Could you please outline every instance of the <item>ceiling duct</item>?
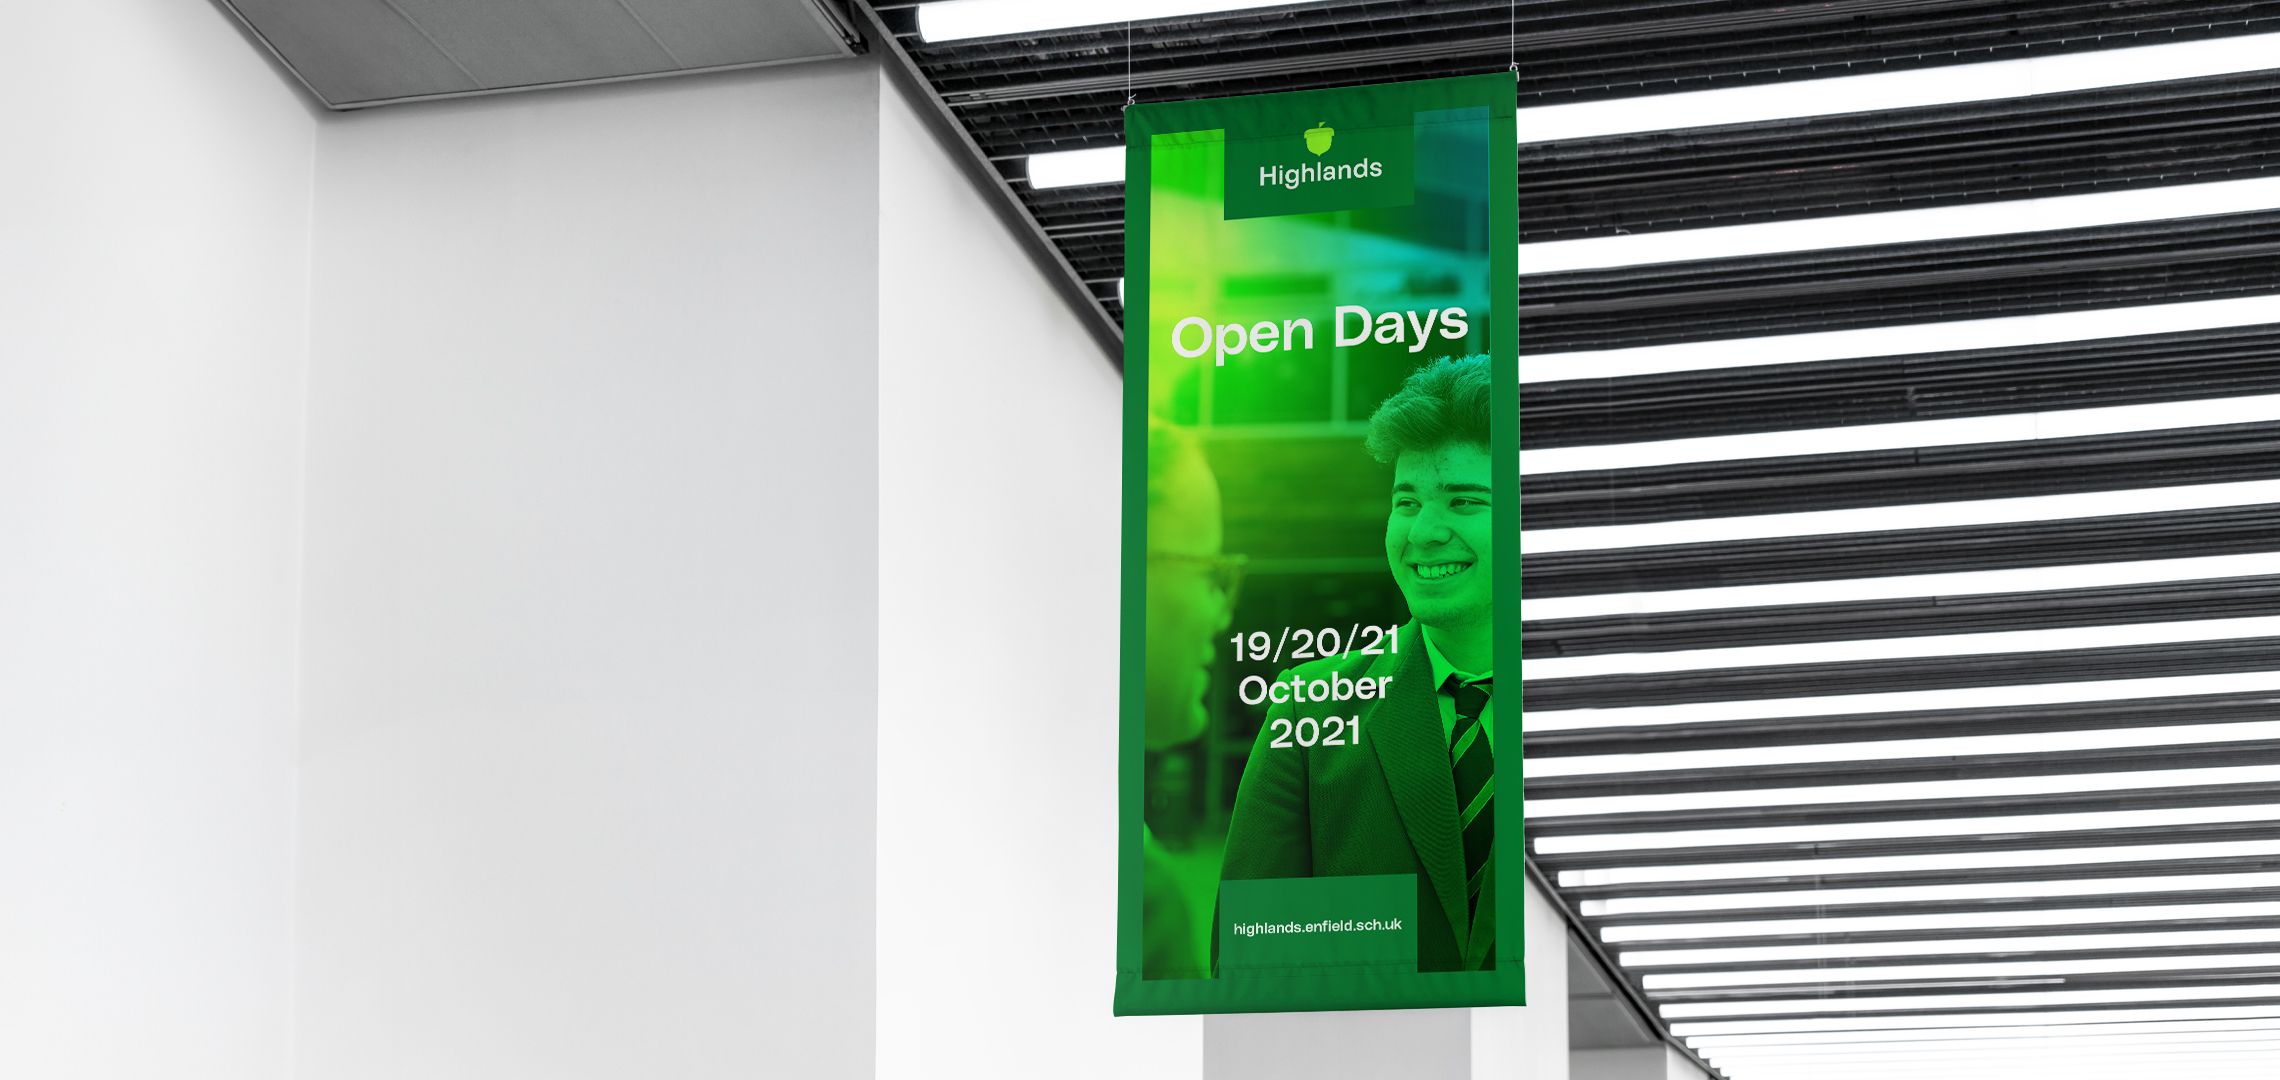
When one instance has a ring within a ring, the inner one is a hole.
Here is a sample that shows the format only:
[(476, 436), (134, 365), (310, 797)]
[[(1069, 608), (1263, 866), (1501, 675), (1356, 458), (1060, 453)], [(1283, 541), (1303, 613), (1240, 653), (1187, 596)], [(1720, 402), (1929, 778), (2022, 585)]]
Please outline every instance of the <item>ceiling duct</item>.
[(861, 40), (825, 0), (347, 0), (222, 0), (329, 109), (352, 109), (411, 101), (742, 68), (852, 56)]

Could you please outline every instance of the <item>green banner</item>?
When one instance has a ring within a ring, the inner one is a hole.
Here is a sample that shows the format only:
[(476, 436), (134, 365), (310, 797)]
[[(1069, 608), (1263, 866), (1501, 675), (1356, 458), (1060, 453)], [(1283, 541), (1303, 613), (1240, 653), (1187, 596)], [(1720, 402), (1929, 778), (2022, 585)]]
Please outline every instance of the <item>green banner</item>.
[[(1515, 78), (1506, 74), (1127, 109), (1126, 403), (1121, 651), (1118, 1014), (1523, 1005), (1517, 375)], [(1498, 852), (1515, 870), (1499, 880)]]

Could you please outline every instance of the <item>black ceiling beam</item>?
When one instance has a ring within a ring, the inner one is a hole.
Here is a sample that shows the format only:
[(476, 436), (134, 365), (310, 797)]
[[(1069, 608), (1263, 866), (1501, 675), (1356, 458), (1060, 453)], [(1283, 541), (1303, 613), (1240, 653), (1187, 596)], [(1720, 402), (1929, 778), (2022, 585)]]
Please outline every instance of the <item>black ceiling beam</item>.
[[(2242, 692), (2049, 704), (1701, 722), (1652, 726), (1529, 732), (1525, 748), (1529, 758), (1800, 745), (1821, 745), (1902, 739), (2142, 728), (2271, 719), (2276, 695), (2269, 692)], [(1603, 831), (1595, 827), (1572, 831)]]
[(868, 0), (847, 0), (897, 86), (911, 97), (921, 117), (969, 179), (1084, 326), (1111, 365), (1121, 372), (1123, 365), (1123, 332), (1119, 320), (1112, 317), (984, 152), (954, 115)]
[(1724, 1073), (1713, 1066), (1682, 1040), (1673, 1035), (1667, 1022), (1650, 1002), (1636, 979), (1625, 976), (1624, 971), (1590, 927), (1546, 874), (1540, 869), (1532, 856), (1523, 855), (1523, 865), (1526, 878), (1574, 931), (1568, 937), (1599, 970), (1602, 981), (1614, 989), (1634, 1014), (1645, 1022), (1662, 1042), (1685, 1056), (1711, 1077), (1726, 1080)]
[(1983, 797), (1733, 807), (1696, 810), (1610, 813), (1530, 819), (1527, 826), (1530, 837), (1608, 833), (1682, 831), (1722, 828), (1803, 826), (1882, 821), (1922, 821), (2012, 815), (2079, 813), (2209, 806), (2235, 806), (2280, 803), (2280, 783), (2241, 783), (2013, 796), (1993, 801)]
[(1526, 383), (1521, 390), (1523, 447), (1536, 448), (1747, 433), (2280, 393), (2280, 324), (2259, 324), (2205, 330), (2089, 340), (1612, 378)]

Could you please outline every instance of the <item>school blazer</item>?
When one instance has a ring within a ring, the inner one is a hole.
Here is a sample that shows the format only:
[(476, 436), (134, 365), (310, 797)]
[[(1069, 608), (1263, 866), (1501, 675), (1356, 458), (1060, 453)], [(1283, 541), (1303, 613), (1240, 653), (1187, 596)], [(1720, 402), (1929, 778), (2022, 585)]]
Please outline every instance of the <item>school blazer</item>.
[[(1495, 873), (1493, 852), (1476, 920), (1467, 917), (1461, 836), (1452, 769), (1423, 639), (1414, 620), (1398, 631), (1400, 652), (1317, 660), (1280, 674), (1280, 682), (1392, 677), (1382, 698), (1271, 704), (1238, 787), (1222, 867), (1222, 880), (1362, 875), (1416, 874), (1420, 884), (1417, 922), (1420, 971), (1493, 968)], [(1303, 746), (1274, 721), (1332, 717), (1360, 717), (1360, 744), (1324, 745), (1314, 725), (1296, 725), (1300, 734), (1314, 734), (1314, 746)]]

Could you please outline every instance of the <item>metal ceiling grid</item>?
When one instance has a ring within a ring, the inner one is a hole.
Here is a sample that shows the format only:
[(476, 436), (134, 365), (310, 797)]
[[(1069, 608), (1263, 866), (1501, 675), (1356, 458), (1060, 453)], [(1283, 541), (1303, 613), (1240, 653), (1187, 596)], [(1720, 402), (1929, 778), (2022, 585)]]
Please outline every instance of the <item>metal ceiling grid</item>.
[(2141, 303), (2269, 293), (2280, 286), (2280, 210), (2107, 226), (1526, 276), (1521, 282), (1522, 353), (1551, 353), (1897, 324), (2089, 309)]
[[(1531, 449), (1697, 438), (1774, 431), (1801, 426), (1798, 417), (1835, 427), (2280, 393), (2280, 328), (2241, 326), (2186, 332), (1757, 367), (1744, 371), (1689, 371), (1619, 380), (1583, 379), (1531, 383), (1522, 395), (1524, 447)], [(1526, 482), (1531, 492), (1564, 487), (1553, 477), (1531, 476)]]
[(2267, 174), (2280, 165), (2280, 75), (2267, 72), (2043, 95), (2030, 98), (1529, 144), (1519, 154), (1523, 242), (1729, 225), (2231, 179)]
[[(2280, 1033), (2280, 483), (2280, 409), (2258, 422), (2197, 424), (2183, 408), (2171, 426), (2084, 436), (1757, 457), (1530, 475), (1523, 481), (1529, 599), (1598, 602), (1599, 614), (1526, 622), (1530, 839), (1536, 861), (1672, 1031), (1732, 1077), (1912, 1075), (1932, 1069), (1992, 1074), (2019, 1066), (1999, 1037), (2032, 1030), (2040, 1068), (2143, 1022), (2178, 1026), (2171, 1060), (2205, 1075), (2256, 1074), (2223, 1032)], [(1911, 244), (1890, 244), (1539, 276), (1523, 280), (1532, 348), (1584, 350), (2273, 291), (2265, 257), (2228, 262), (2227, 250), (2261, 245), (2272, 215), (2265, 212)], [(2151, 403), (2217, 402), (2280, 390), (2280, 324), (2187, 332), (1524, 385), (1523, 446), (1572, 448)], [(2221, 574), (2170, 561), (2247, 556), (2256, 572)], [(2094, 585), (2104, 572), (2150, 568), (2147, 581)]]
[[(1109, 317), (1120, 321), (1122, 191), (1120, 183), (1039, 191), (1027, 187), (1026, 157), (1038, 152), (1122, 144), (1122, 107), (1129, 101), (1179, 100), (1491, 72), (1517, 65), (1523, 106), (1804, 78), (2096, 49), (2270, 30), (2280, 26), (2280, 4), (2183, 0), (2127, 4), (2052, 0), (1976, 3), (1947, 0), (1844, 0), (1796, 7), (1738, 0), (1687, 3), (1611, 0), (1518, 3), (1495, 0), (1344, 0), (1018, 36), (927, 43), (916, 32), (919, 1), (870, 3), (877, 17), (1031, 220)], [(1546, 182), (1523, 158), (1523, 233), (1591, 227), (1543, 210), (1577, 204), (1620, 217), (1671, 213), (1646, 190), (1614, 204), (1600, 190), (1609, 172), (1629, 163), (1591, 147), (1552, 152), (1591, 166)], [(1775, 139), (1728, 149), (1725, 170), (1780, 170), (1802, 149)], [(1758, 204), (1807, 196), (1803, 190), (1772, 193), (1744, 184), (1725, 203), (1729, 214), (1796, 215), (1794, 206)], [(1952, 166), (1970, 176), (2002, 169), (2000, 148)], [(2149, 172), (2124, 161), (2090, 169), (2106, 179)], [(1822, 167), (1849, 177), (1874, 175), (1856, 162), (1830, 161)], [(1851, 212), (1826, 205), (1843, 194), (1810, 195), (1805, 212)], [(1680, 179), (1699, 198), (1729, 177)], [(1905, 160), (1885, 162), (1885, 173), (1911, 171)], [(1839, 154), (1860, 150), (1839, 131)], [(1951, 192), (1894, 198), (1971, 198)], [(1953, 138), (1952, 132), (1925, 130), (1927, 139)], [(1969, 124), (1965, 108), (1947, 123)], [(2001, 115), (1982, 118), (2002, 130)]]

